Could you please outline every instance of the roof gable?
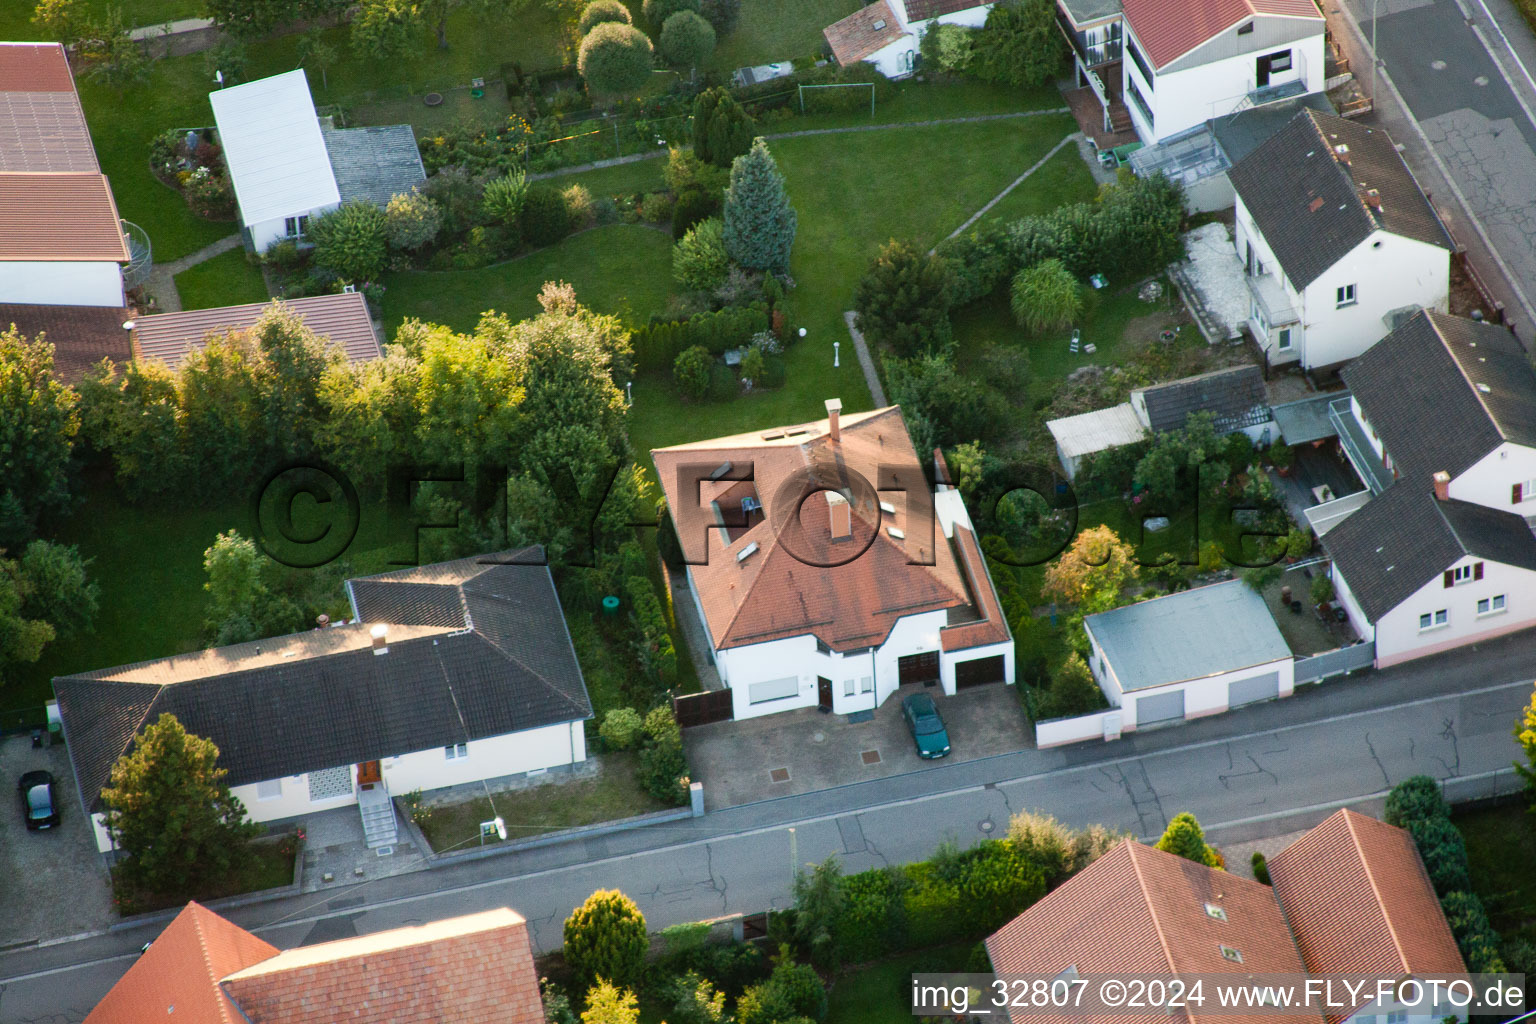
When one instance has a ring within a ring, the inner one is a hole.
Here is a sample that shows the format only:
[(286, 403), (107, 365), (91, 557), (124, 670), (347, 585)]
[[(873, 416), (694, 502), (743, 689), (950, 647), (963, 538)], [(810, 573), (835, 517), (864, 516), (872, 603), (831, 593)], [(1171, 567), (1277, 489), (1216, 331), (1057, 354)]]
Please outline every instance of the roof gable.
[(876, 0), (823, 29), (823, 33), (837, 62), (844, 67), (863, 60), (907, 35), (907, 31), (886, 0)]
[(1386, 132), (1310, 108), (1304, 110), (1231, 169), (1228, 177), (1294, 288), (1305, 288), (1379, 229), (1451, 251), (1455, 246)]
[(1323, 20), (1321, 14), (1310, 0), (1123, 0), (1124, 15), (1156, 68), (1161, 68), (1246, 19), (1265, 15)]
[(86, 1024), (161, 1024), (168, 1020), (189, 1020), (210, 1024), (246, 1024), (219, 987), (218, 979), (277, 955), (277, 948), (192, 901), (185, 907), (135, 962), (85, 1019)]
[(300, 69), (252, 82), (215, 91), (209, 95), (225, 157), (244, 223), (250, 225), (301, 214), (340, 202), (340, 196), (304, 72)]

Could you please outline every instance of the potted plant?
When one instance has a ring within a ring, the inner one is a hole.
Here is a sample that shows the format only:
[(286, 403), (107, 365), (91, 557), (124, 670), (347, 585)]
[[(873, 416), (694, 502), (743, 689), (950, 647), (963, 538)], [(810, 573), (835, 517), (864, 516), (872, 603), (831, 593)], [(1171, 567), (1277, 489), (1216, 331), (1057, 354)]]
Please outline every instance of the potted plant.
[(1286, 548), (1286, 559), (1288, 563), (1293, 563), (1306, 556), (1311, 552), (1313, 541), (1311, 533), (1303, 529), (1293, 529), (1288, 533)]
[(1281, 476), (1289, 477), (1294, 461), (1294, 453), (1290, 446), (1281, 441), (1276, 441), (1269, 448), (1267, 457), (1270, 463), (1275, 466)]

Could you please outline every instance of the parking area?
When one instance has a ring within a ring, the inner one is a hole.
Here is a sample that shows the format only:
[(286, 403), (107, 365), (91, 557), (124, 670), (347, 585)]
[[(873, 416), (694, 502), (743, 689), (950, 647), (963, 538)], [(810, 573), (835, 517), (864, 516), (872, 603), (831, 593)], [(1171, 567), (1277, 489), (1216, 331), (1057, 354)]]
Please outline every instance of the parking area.
[[(1028, 723), (1014, 687), (996, 684), (965, 690), (950, 698), (938, 688), (906, 687), (886, 700), (870, 720), (850, 722), (846, 717), (805, 709), (741, 721), (722, 722), (684, 730), (685, 742), (694, 776), (704, 782), (706, 810), (806, 792), (1014, 751), (1030, 745)], [(916, 691), (931, 695), (945, 721), (953, 751), (946, 759), (926, 761), (919, 758), (901, 710), (901, 699)]]
[[(16, 735), (0, 739), (0, 783), (4, 788), (4, 807), (0, 809), (0, 889), (0, 949), (104, 928), (115, 921), (108, 874), (97, 851), (86, 816), (82, 811), (64, 744), (34, 749), (29, 735)], [(61, 826), (31, 833), (26, 829), (16, 787), (21, 774), (40, 768), (54, 775), (56, 797), (62, 809)]]

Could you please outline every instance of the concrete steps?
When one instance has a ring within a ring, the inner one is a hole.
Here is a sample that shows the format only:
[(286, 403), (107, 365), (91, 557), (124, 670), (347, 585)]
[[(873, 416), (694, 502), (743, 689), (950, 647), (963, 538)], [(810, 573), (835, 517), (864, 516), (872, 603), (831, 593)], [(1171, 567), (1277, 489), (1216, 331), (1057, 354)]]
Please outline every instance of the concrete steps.
[(372, 788), (359, 790), (358, 803), (363, 826), (366, 846), (371, 849), (395, 844), (398, 838), (398, 829), (393, 803), (382, 784), (375, 784)]

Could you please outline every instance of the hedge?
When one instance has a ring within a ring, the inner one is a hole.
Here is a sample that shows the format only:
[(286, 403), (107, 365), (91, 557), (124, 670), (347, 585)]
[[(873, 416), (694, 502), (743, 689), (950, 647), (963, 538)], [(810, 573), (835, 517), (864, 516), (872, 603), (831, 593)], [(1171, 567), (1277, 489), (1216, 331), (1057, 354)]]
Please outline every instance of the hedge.
[(633, 575), (626, 578), (626, 589), (631, 599), (634, 613), (641, 636), (641, 641), (650, 660), (649, 669), (662, 685), (670, 685), (677, 677), (677, 656), (660, 602), (649, 577)]
[(642, 370), (670, 371), (678, 355), (687, 349), (699, 344), (718, 357), (729, 349), (747, 346), (754, 334), (768, 330), (769, 318), (766, 304), (759, 302), (749, 306), (731, 307), (714, 312), (700, 314), (683, 321), (668, 321), (642, 326), (633, 332), (632, 339), (637, 367)]

